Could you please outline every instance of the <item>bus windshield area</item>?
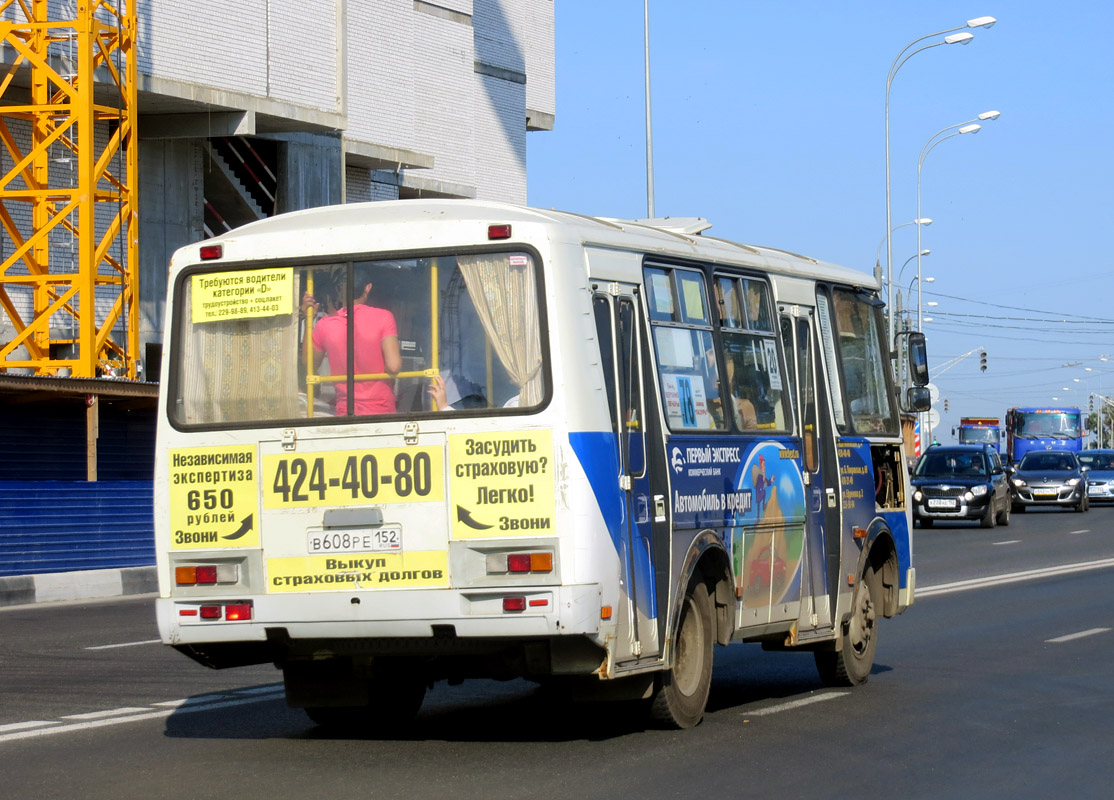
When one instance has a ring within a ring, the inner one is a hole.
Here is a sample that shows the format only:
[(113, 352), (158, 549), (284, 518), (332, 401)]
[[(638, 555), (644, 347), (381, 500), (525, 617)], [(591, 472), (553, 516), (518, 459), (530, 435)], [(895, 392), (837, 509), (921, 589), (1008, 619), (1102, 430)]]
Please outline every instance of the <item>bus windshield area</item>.
[(182, 427), (235, 423), (246, 425), (385, 415), (475, 412), (510, 413), (542, 404), (547, 392), (539, 306), (539, 282), (533, 257), (521, 251), (367, 261), (356, 260), (276, 266), (251, 263), (214, 271), (188, 270), (178, 282), (175, 294), (177, 324), (171, 352), (171, 420)]
[(921, 478), (948, 478), (969, 476), (976, 477), (982, 477), (988, 475), (988, 469), (984, 455), (977, 453), (961, 453), (944, 451), (926, 453), (916, 467), (915, 476)]
[(1066, 439), (1072, 439), (1081, 437), (1081, 428), (1079, 414), (1059, 412), (1015, 412), (1013, 417), (1012, 430), (1015, 437), (1023, 439), (1053, 438)]
[(994, 428), (961, 428), (959, 432), (959, 443), (982, 443), (997, 444), (1000, 440), (1000, 435), (998, 429)]

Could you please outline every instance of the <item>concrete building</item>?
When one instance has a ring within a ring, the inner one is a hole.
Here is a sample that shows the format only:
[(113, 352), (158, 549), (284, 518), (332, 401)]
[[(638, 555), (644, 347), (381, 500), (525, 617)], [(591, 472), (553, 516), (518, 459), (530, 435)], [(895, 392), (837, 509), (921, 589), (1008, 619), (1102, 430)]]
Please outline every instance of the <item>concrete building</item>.
[[(161, 349), (168, 259), (177, 247), (272, 214), (333, 203), (435, 196), (526, 201), (526, 132), (553, 129), (554, 113), (554, 0), (241, 0), (237, 2), (141, 0), (136, 7), (138, 26), (132, 55), (137, 66), (139, 352), (141, 376), (156, 376)], [(121, 480), (144, 479), (153, 427), (155, 386), (90, 379), (34, 376), (0, 366), (0, 444), (43, 441), (42, 430), (52, 431), (50, 448), (28, 447), (18, 460), (0, 460), (0, 482), (96, 477), (98, 462), (108, 457), (105, 424), (126, 447), (100, 469)], [(34, 313), (30, 292), (6, 286), (9, 303), (26, 318)], [(46, 0), (51, 19), (74, 19), (77, 0)], [(6, 209), (23, 236), (30, 235), (31, 217), (19, 208)], [(7, 68), (19, 62), (20, 54), (6, 43), (0, 53)], [(0, 347), (11, 340), (13, 328), (0, 313)], [(29, 141), (27, 127), (9, 125), (14, 142)], [(19, 72), (2, 101), (18, 103)], [(9, 4), (0, 19), (19, 22), (20, 6)], [(13, 157), (3, 152), (3, 172), (12, 170)], [(5, 242), (0, 258), (11, 255), (15, 242)], [(102, 423), (88, 413), (95, 401)], [(25, 513), (15, 506), (0, 515)]]
[(246, 0), (233, 4), (203, 0), (186, 4), (173, 0), (152, 0), (139, 6), (140, 275), (142, 344), (160, 341), (166, 263), (176, 247), (264, 215), (332, 203), (428, 196), (485, 198), (526, 202), (526, 131), (551, 129), (554, 121), (554, 0)]

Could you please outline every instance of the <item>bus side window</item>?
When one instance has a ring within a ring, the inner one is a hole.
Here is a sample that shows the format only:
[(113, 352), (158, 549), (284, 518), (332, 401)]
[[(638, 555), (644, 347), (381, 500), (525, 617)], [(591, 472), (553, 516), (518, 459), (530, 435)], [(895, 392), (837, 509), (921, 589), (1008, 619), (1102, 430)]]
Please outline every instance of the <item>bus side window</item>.
[(653, 266), (645, 268), (644, 274), (653, 341), (660, 373), (660, 385), (668, 423), (671, 430), (716, 429), (725, 429), (727, 391), (720, 385), (718, 359), (712, 339), (712, 318), (710, 314), (704, 274), (696, 270)]
[(639, 356), (638, 335), (635, 306), (629, 298), (619, 298), (617, 315), (618, 329), (619, 404), (623, 411), (625, 433), (621, 435), (627, 474), (638, 476), (645, 473), (644, 433), (641, 429), (642, 387), (641, 360)]
[(615, 373), (614, 340), (612, 335), (611, 318), (611, 305), (606, 295), (598, 294), (593, 297), (593, 308), (598, 342), (599, 346), (604, 386), (608, 402), (609, 412), (613, 432), (618, 433), (618, 412), (616, 404), (615, 387)]
[(797, 427), (796, 418), (793, 414), (793, 409), (799, 408), (797, 393), (796, 368), (791, 319), (787, 317), (781, 317), (780, 324), (782, 347), (786, 363), (786, 386), (789, 397), (790, 419), (795, 420), (785, 427), (792, 431)]

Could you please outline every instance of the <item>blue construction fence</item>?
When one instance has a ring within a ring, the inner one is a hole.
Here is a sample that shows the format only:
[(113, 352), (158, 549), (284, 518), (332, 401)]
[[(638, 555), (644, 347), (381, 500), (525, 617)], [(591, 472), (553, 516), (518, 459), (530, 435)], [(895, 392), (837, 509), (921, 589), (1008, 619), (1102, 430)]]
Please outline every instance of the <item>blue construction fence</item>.
[(148, 566), (155, 564), (152, 481), (148, 480), (61, 481), (39, 480), (30, 481), (0, 480), (0, 576), (14, 576), (96, 569)]

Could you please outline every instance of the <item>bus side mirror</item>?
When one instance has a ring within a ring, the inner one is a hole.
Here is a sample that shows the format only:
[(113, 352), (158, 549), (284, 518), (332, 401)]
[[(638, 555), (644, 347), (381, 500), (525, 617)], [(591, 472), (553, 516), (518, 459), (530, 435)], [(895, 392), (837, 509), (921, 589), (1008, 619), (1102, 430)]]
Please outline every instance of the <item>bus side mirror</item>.
[(911, 378), (916, 387), (925, 387), (930, 381), (927, 359), (927, 352), (925, 336), (922, 332), (908, 332), (906, 345)]
[(905, 399), (902, 410), (909, 413), (929, 411), (931, 407), (931, 401), (930, 390), (925, 386), (910, 387), (906, 390)]

